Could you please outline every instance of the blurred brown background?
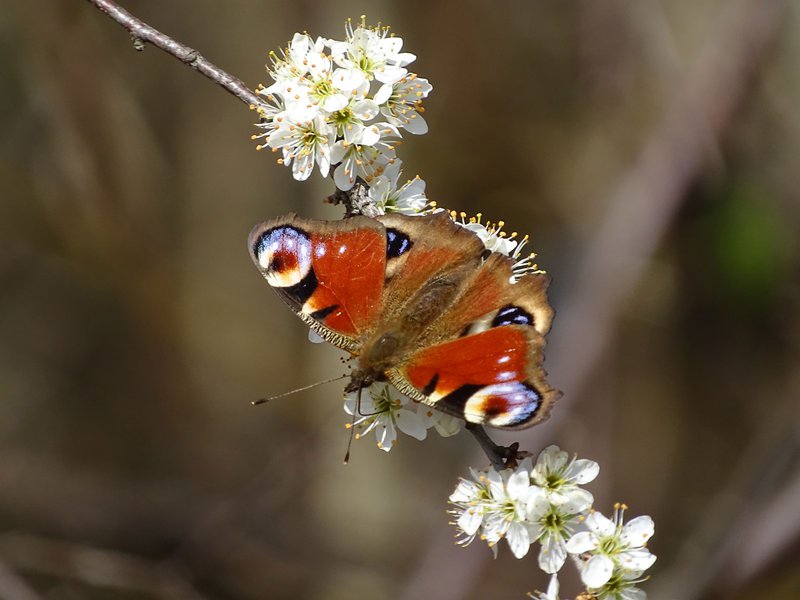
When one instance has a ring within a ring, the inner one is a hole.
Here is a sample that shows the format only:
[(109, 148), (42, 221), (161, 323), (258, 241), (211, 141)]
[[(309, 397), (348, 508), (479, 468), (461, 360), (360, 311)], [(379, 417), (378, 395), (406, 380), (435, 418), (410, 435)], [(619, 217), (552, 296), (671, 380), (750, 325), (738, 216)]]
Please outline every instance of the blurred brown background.
[[(532, 556), (517, 562), (504, 546), (495, 562), (483, 544), (455, 548), (445, 502), (458, 477), (483, 461), (469, 435), (418, 442), (406, 437), (386, 456), (368, 439), (355, 444), (351, 465), (341, 466), (347, 440), (338, 382), (255, 409), (249, 401), (339, 374), (338, 351), (306, 342), (306, 329), (268, 288), (248, 259), (244, 240), (253, 223), (290, 210), (335, 219), (340, 212), (319, 202), (333, 187), (318, 175), (301, 185), (249, 140), (255, 116), (237, 99), (152, 46), (137, 54), (125, 30), (81, 0), (1, 0), (0, 16), (0, 597), (14, 600), (106, 598), (504, 600), (547, 585)], [(435, 85), (426, 106), (430, 132), (401, 146), (408, 177), (418, 172), (439, 204), (509, 222), (509, 228), (533, 234), (540, 262), (553, 276), (551, 299), (558, 312), (545, 365), (564, 396), (551, 423), (511, 437), (533, 452), (552, 442), (601, 463), (601, 478), (590, 487), (602, 511), (619, 499), (657, 522), (651, 548), (659, 557), (645, 590), (656, 600), (800, 598), (800, 430), (798, 426), (800, 327), (798, 160), (800, 156), (800, 6), (776, 0), (585, 0), (344, 2), (226, 0), (125, 0), (128, 9), (254, 86), (265, 79), (266, 52), (283, 46), (296, 30), (341, 39), (346, 16), (388, 22), (418, 57), (413, 69)], [(566, 577), (563, 596), (574, 597), (576, 581)]]

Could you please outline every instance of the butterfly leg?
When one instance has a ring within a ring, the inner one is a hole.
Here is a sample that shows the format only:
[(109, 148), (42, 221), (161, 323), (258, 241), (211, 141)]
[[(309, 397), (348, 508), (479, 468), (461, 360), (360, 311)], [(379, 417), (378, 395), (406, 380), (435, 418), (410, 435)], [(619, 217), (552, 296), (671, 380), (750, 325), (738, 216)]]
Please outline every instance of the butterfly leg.
[(515, 442), (510, 446), (501, 446), (494, 443), (482, 425), (471, 423), (466, 423), (465, 428), (472, 433), (496, 470), (501, 470), (511, 467), (515, 465), (518, 454), (519, 443)]

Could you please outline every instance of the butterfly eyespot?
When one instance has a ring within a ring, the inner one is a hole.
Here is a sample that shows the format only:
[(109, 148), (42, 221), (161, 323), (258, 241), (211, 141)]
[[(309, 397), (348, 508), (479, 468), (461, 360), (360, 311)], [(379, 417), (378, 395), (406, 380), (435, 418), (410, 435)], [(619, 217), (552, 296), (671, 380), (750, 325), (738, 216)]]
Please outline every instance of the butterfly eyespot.
[(534, 321), (533, 316), (528, 312), (520, 307), (512, 305), (507, 305), (497, 311), (491, 325), (493, 327), (498, 327), (506, 325), (533, 325)]
[(312, 272), (312, 246), (309, 238), (302, 230), (289, 226), (282, 226), (267, 231), (260, 235), (255, 241), (253, 248), (253, 253), (269, 284), (273, 287), (284, 288), (300, 285)]
[(465, 416), (468, 421), (484, 423), (497, 427), (511, 427), (527, 422), (534, 417), (541, 403), (541, 395), (531, 386), (525, 383), (517, 381), (488, 385), (475, 392), (467, 401), (464, 407)]
[(387, 228), (386, 233), (387, 238), (386, 251), (387, 259), (396, 258), (406, 253), (411, 249), (412, 243), (408, 235), (392, 228)]

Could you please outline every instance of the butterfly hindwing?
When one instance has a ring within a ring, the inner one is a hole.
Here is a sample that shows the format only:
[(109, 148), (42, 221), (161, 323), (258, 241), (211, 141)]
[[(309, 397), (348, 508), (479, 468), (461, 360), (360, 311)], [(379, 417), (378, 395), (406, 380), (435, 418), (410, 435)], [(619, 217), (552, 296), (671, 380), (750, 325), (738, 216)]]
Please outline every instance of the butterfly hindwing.
[(385, 228), (371, 218), (359, 217), (333, 222), (306, 220), (291, 214), (284, 217), (257, 225), (250, 234), (249, 245), (251, 256), (267, 281), (300, 317), (329, 342), (355, 353), (360, 346), (359, 339), (365, 337), (374, 327), (379, 318), (386, 266), (387, 246)]
[(560, 394), (546, 383), (543, 361), (544, 336), (550, 328), (554, 312), (545, 298), (549, 278), (543, 273), (531, 273), (512, 283), (512, 260), (503, 255), (492, 253), (461, 282), (461, 288), (455, 298), (417, 339), (417, 350), (388, 375), (393, 384), (410, 397), (471, 422), (506, 428), (528, 427), (546, 419), (553, 403)]
[(517, 428), (530, 426), (546, 419), (552, 404), (560, 394), (546, 383), (544, 371), (541, 366), (544, 340), (532, 327), (520, 325), (504, 325), (436, 345), (423, 348), (414, 354), (402, 365), (388, 373), (393, 384), (412, 398), (470, 422), (505, 428)]

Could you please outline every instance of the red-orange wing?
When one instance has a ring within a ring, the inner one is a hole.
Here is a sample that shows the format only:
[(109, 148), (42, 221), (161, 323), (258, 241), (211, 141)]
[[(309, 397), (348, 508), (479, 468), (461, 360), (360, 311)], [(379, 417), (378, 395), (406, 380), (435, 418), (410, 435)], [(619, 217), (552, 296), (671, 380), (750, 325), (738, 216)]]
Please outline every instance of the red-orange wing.
[(561, 395), (546, 382), (542, 362), (543, 337), (531, 326), (510, 324), (491, 328), (417, 351), (402, 366), (387, 373), (393, 384), (412, 398), (470, 422), (505, 428), (521, 428), (533, 425), (546, 419), (553, 403)]
[(249, 236), (249, 248), (253, 260), (268, 282), (299, 316), (324, 338), (336, 345), (352, 352), (357, 351), (363, 339), (373, 328), (380, 310), (386, 264), (386, 231), (380, 223), (365, 217), (355, 217), (340, 221), (319, 221), (303, 219), (291, 214), (256, 226)]

